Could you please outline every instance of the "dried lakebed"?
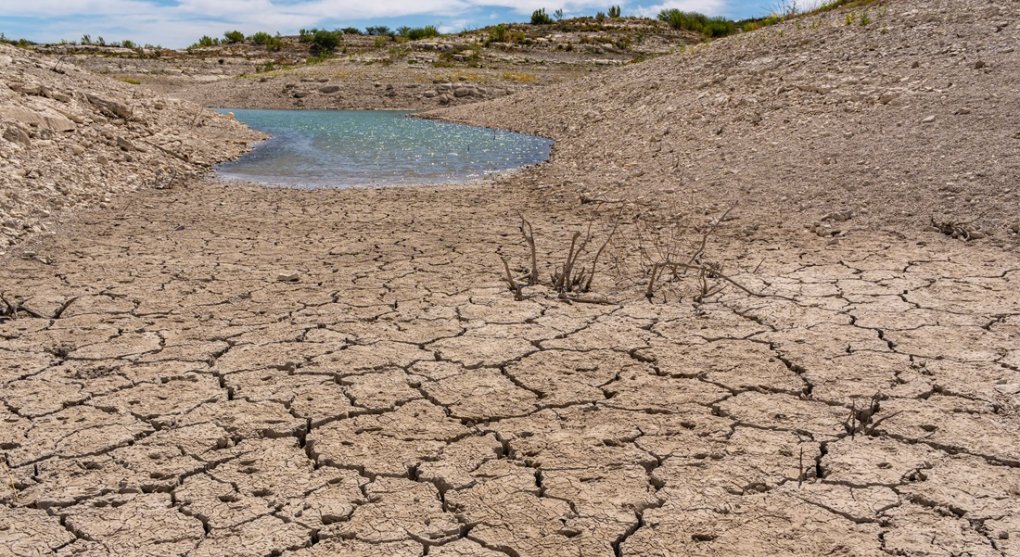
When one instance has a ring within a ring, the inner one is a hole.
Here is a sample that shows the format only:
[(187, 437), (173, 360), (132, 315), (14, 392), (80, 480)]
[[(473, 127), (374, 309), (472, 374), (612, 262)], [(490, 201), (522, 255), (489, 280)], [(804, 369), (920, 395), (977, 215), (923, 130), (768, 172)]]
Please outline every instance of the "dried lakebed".
[(219, 176), (266, 184), (309, 188), (454, 183), (483, 178), (491, 174), (544, 162), (548, 159), (552, 144), (550, 140), (529, 135), (410, 117), (410, 113), (401, 111), (257, 110), (231, 110), (239, 121), (273, 136), (249, 153), (236, 160), (218, 166)]
[[(924, 247), (874, 233), (833, 246), (812, 235), (786, 237), (781, 250), (763, 242), (732, 241), (732, 252), (766, 260), (754, 285), (789, 298), (753, 298), (731, 290), (711, 304), (649, 303), (638, 297), (608, 305), (568, 304), (536, 291), (517, 303), (502, 283), (493, 249), (515, 236), (519, 208), (534, 216), (542, 238), (566, 237), (584, 221), (531, 189), (512, 186), (295, 190), (200, 181), (171, 189), (133, 193), (0, 265), (0, 280), (8, 299), (23, 299), (17, 318), (0, 321), (0, 555), (119, 555), (452, 556), (891, 555), (1017, 555), (1020, 551), (1020, 421), (1016, 413), (1020, 384), (1020, 261), (999, 251), (930, 236)], [(562, 244), (539, 243), (543, 261), (561, 255)], [(296, 280), (279, 280), (282, 269), (296, 273)]]

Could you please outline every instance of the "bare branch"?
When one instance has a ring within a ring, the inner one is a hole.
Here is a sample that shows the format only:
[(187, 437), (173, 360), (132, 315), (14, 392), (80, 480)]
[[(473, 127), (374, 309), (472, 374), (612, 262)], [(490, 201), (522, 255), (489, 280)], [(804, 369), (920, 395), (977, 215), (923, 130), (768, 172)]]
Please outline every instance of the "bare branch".
[(521, 301), (523, 298), (521, 287), (514, 279), (507, 261), (501, 254), (497, 254), (502, 262), (505, 273), (505, 277), (510, 288), (514, 293), (515, 301)]

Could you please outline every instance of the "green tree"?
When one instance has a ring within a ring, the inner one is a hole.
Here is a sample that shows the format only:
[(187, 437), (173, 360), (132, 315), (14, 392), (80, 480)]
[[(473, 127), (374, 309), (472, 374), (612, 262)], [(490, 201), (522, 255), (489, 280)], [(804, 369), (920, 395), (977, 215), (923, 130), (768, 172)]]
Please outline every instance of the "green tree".
[(231, 44), (235, 44), (244, 42), (245, 38), (244, 34), (238, 30), (234, 30), (223, 33), (227, 43)]
[(549, 16), (544, 8), (533, 11), (531, 18), (531, 24), (536, 25), (547, 25), (553, 22), (552, 18)]
[(622, 13), (620, 5), (613, 5), (608, 10), (608, 17), (615, 19), (620, 18)]

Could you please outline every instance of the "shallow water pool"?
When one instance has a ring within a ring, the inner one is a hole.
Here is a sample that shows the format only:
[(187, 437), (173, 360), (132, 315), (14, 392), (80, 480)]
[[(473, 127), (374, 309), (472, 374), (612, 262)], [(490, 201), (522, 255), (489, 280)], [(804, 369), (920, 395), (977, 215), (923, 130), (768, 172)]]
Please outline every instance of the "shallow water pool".
[(233, 112), (236, 119), (254, 128), (268, 133), (273, 136), (239, 159), (216, 166), (221, 177), (276, 185), (308, 188), (453, 183), (482, 178), (491, 173), (514, 169), (542, 162), (548, 159), (552, 144), (548, 139), (529, 135), (408, 117), (409, 113), (400, 111), (255, 110), (240, 109), (222, 109), (222, 113)]

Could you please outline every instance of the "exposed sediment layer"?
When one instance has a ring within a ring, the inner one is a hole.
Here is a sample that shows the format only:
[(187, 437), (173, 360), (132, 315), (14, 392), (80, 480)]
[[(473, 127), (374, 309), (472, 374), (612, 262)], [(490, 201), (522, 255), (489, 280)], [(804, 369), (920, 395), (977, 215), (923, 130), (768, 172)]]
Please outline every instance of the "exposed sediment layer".
[(895, 230), (929, 227), (930, 219), (967, 223), (984, 234), (1015, 239), (1020, 232), (1020, 97), (1020, 5), (1014, 2), (941, 0), (883, 2), (828, 13), (690, 48), (684, 53), (497, 100), (439, 111), (441, 117), (531, 132), (557, 138), (557, 161), (544, 175), (548, 184), (571, 192), (577, 188), (590, 198), (636, 198), (703, 205), (741, 203), (753, 206), (758, 221), (815, 227), (824, 235), (856, 227), (882, 227)]
[(32, 56), (8, 45), (0, 45), (0, 236), (0, 253), (16, 240), (28, 234), (45, 230), (47, 221), (65, 209), (107, 204), (117, 194), (145, 187), (164, 186), (173, 180), (208, 168), (211, 164), (236, 156), (261, 135), (197, 105), (161, 97), (140, 88), (85, 72), (73, 65), (51, 58)]

